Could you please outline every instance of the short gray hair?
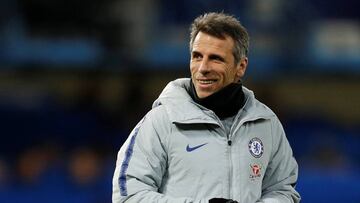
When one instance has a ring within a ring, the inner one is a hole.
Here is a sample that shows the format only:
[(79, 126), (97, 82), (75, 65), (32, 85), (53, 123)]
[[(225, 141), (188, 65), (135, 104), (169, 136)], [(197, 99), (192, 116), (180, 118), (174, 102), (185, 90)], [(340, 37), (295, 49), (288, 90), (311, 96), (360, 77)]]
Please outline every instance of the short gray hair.
[(223, 39), (227, 36), (230, 36), (234, 41), (235, 47), (234, 45), (233, 53), (235, 60), (235, 65), (239, 62), (241, 58), (248, 55), (249, 47), (249, 36), (247, 31), (245, 27), (233, 16), (223, 13), (217, 13), (213, 12), (209, 13), (206, 13), (202, 15), (197, 17), (193, 22), (190, 27), (190, 53), (193, 48), (194, 39), (200, 31), (218, 38)]

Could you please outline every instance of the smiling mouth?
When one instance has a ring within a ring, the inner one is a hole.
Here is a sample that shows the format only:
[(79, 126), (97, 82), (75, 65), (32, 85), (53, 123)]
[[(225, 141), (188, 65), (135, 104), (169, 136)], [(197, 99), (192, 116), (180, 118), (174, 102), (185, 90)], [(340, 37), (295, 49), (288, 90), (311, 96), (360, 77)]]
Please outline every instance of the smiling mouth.
[(218, 80), (214, 79), (199, 79), (197, 80), (199, 84), (206, 84), (204, 85), (208, 84), (212, 84), (216, 82)]

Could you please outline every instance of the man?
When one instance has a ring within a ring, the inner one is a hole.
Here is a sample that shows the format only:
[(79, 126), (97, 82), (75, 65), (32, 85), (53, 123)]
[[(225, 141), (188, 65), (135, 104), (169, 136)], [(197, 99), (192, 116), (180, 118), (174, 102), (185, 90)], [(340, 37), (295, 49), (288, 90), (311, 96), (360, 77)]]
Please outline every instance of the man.
[(253, 93), (241, 85), (240, 80), (244, 75), (248, 62), (247, 56), (249, 44), (249, 38), (247, 32), (236, 18), (222, 13), (208, 13), (196, 18), (191, 27), (190, 51), (191, 55), (190, 67), (191, 79), (179, 79), (169, 83), (155, 102), (152, 109), (137, 125), (119, 151), (113, 182), (113, 203), (128, 202), (206, 203), (237, 202), (245, 203), (262, 202), (299, 202), (300, 197), (294, 188), (297, 180), (298, 167), (282, 127), (276, 115), (267, 107), (255, 99)]

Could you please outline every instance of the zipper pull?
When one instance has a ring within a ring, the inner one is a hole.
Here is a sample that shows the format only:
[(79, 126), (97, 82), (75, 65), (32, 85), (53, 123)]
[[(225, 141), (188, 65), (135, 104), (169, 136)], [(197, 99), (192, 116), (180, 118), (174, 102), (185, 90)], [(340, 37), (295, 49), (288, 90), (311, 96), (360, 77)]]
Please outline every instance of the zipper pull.
[(232, 145), (232, 141), (230, 140), (227, 141), (227, 142), (230, 147)]

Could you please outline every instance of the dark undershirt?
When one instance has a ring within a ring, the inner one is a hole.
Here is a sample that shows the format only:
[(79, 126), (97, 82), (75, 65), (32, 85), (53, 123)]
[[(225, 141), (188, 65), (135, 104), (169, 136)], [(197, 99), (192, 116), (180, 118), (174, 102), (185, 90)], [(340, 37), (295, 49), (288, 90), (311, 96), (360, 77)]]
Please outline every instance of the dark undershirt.
[(189, 93), (193, 100), (197, 103), (211, 110), (222, 120), (226, 118), (235, 116), (238, 112), (243, 106), (245, 101), (245, 97), (243, 92), (241, 83), (232, 83), (223, 88), (207, 97), (203, 98), (198, 97), (194, 86), (192, 80), (190, 80), (190, 89)]

